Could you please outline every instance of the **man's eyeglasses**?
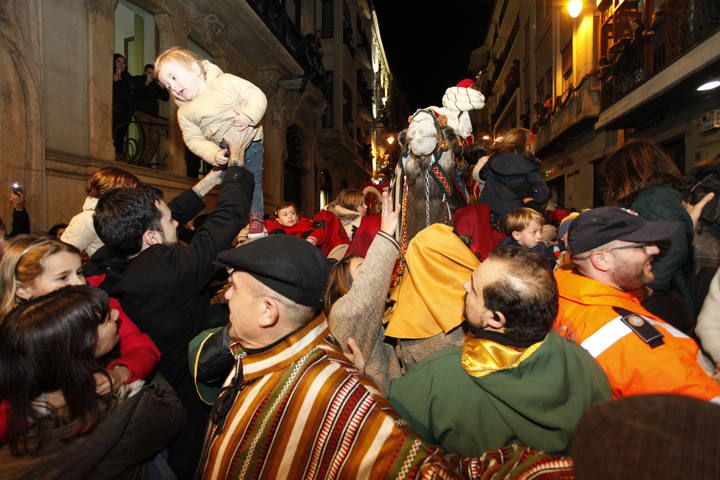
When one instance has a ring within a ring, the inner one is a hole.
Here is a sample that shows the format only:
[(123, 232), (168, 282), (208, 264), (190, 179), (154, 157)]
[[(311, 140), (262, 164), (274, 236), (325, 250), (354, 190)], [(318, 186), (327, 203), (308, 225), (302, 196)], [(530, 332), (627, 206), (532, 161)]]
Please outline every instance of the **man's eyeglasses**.
[(628, 249), (643, 249), (647, 254), (648, 249), (652, 246), (651, 244), (641, 243), (633, 243), (633, 244), (605, 249), (607, 251), (619, 250)]
[[(638, 243), (635, 243), (623, 246), (604, 249), (596, 250), (595, 253), (598, 253), (602, 251), (606, 251), (607, 252), (616, 250), (633, 249), (643, 249), (645, 253), (648, 253), (648, 249), (651, 248), (654, 244)], [(580, 256), (573, 256), (572, 258), (575, 260), (584, 260), (590, 257), (592, 253), (586, 255)]]

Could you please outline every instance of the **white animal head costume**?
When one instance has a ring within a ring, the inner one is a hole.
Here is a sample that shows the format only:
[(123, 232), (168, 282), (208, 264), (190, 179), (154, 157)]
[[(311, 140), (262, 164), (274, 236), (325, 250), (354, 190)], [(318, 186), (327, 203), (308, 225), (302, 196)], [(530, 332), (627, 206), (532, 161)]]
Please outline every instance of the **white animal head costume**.
[(479, 110), (485, 107), (485, 98), (480, 91), (474, 89), (472, 80), (467, 79), (458, 83), (457, 86), (448, 88), (445, 93), (442, 99), (443, 108), (437, 107), (428, 107), (438, 113), (447, 117), (448, 124), (455, 132), (460, 137), (465, 140), (471, 137), (473, 132), (472, 125), (468, 112), (472, 110)]

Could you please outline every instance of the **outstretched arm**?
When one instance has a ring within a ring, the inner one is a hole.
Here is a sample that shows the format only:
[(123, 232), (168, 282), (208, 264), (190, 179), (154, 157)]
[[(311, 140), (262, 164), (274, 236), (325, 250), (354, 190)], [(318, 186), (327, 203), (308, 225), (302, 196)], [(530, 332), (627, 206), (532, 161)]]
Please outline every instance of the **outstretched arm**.
[(393, 209), (393, 200), (387, 191), (383, 195), (381, 230), (373, 241), (363, 262), (358, 268), (356, 276), (349, 292), (338, 300), (332, 307), (328, 319), (331, 331), (347, 351), (347, 341), (352, 337), (366, 359), (370, 358), (373, 347), (382, 327), (382, 315), (384, 311), (393, 268), (399, 252), (399, 247), (393, 236), (398, 225), (398, 212)]

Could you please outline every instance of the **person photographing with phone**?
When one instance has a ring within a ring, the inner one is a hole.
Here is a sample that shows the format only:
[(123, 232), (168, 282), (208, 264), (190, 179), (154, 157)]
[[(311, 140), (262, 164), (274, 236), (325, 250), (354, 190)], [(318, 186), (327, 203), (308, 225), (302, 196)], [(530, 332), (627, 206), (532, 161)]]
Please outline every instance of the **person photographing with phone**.
[(20, 234), (30, 233), (30, 222), (28, 213), (26, 209), (26, 205), (23, 188), (21, 183), (16, 181), (11, 183), (9, 198), (10, 203), (13, 207), (11, 228), (10, 232), (6, 232), (4, 223), (0, 220), (0, 247), (3, 246), (5, 237), (13, 237)]

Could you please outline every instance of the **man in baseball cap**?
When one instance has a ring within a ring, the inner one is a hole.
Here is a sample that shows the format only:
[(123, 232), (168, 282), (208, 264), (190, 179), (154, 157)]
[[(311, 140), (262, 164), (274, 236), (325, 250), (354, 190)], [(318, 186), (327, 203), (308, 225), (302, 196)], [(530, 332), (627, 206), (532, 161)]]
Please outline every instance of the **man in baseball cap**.
[(698, 347), (695, 341), (645, 309), (633, 292), (642, 291), (654, 278), (652, 267), (653, 258), (660, 251), (656, 243), (666, 239), (678, 228), (676, 223), (646, 221), (631, 210), (612, 207), (601, 207), (584, 212), (573, 221), (568, 233), (568, 246), (575, 270), (558, 269), (556, 273), (560, 298), (558, 315), (554, 327), (560, 334), (581, 344), (599, 363), (607, 375), (616, 398), (643, 393), (678, 393), (706, 400), (720, 400), (720, 387), (698, 363)]

